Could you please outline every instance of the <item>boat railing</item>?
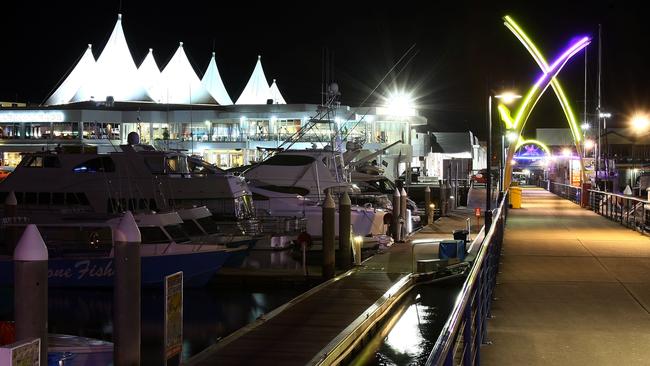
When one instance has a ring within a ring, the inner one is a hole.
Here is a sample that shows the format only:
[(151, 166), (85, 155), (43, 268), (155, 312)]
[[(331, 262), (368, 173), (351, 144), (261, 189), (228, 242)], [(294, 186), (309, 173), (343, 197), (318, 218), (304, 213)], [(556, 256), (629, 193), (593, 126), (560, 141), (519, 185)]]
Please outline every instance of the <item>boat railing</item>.
[(219, 223), (220, 231), (224, 233), (237, 233), (249, 235), (280, 234), (297, 234), (306, 231), (307, 219), (300, 217), (275, 217), (269, 216), (267, 217), (259, 217), (255, 219), (245, 220), (237, 222), (231, 222)]
[(496, 276), (498, 272), (499, 260), (504, 234), (507, 212), (508, 192), (506, 192), (494, 216), (487, 232), (482, 242), (469, 274), (457, 298), (453, 308), (427, 360), (426, 365), (473, 365), (480, 364), (480, 355), (481, 345), (487, 342), (487, 321), (490, 317), (492, 295), (496, 284)]

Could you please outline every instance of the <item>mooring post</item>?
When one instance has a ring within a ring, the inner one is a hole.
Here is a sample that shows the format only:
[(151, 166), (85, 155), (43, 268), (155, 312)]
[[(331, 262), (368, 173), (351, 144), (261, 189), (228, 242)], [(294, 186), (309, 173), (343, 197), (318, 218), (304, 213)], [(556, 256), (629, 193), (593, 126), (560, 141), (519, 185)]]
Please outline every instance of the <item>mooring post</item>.
[(114, 365), (119, 366), (140, 365), (141, 325), (141, 263), (140, 250), (141, 236), (140, 231), (131, 212), (127, 211), (122, 218), (118, 226), (114, 230), (114, 265), (115, 269), (113, 303), (113, 340), (114, 346), (113, 353)]
[(22, 340), (30, 338), (39, 338), (41, 342), (41, 364), (47, 364), (48, 304), (48, 253), (47, 248), (35, 224), (30, 224), (26, 228), (15, 249), (13, 258), (14, 262), (14, 305), (16, 332), (16, 340)]
[(428, 225), (432, 223), (430, 219), (430, 214), (431, 206), (430, 208), (431, 202), (431, 190), (428, 184), (425, 188), (424, 192), (425, 202), (425, 208), (426, 224)]
[(322, 207), (322, 235), (323, 257), (323, 261), (322, 274), (325, 279), (330, 279), (334, 277), (335, 273), (335, 214), (336, 208), (335, 203), (329, 191), (328, 191)]
[(408, 195), (404, 187), (403, 186), (400, 193), (401, 195), (400, 208), (400, 212), (402, 227), (402, 234), (400, 238), (403, 241), (408, 233), (408, 229), (407, 229), (409, 226), (407, 222), (407, 207)]
[(344, 192), (340, 199), (339, 208), (339, 246), (340, 256), (342, 264), (341, 265), (344, 269), (348, 269), (352, 265), (351, 252), (351, 201), (347, 192)]
[(394, 191), (392, 206), (393, 204), (392, 221), (392, 230), (393, 238), (395, 242), (400, 242), (400, 235), (401, 231), (399, 223), (400, 223), (400, 206), (401, 198), (400, 189), (396, 188)]

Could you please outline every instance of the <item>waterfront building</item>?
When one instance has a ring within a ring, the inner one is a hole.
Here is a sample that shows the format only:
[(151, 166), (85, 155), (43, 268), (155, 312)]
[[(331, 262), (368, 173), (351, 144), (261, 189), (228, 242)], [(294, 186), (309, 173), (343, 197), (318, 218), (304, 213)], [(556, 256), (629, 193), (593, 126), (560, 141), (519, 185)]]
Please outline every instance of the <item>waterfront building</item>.
[(96, 60), (91, 45), (87, 46), (75, 66), (42, 105), (3, 105), (0, 109), (0, 150), (3, 165), (16, 165), (22, 152), (50, 149), (89, 149), (104, 152), (116, 151), (130, 132), (138, 132), (142, 141), (163, 149), (183, 149), (223, 168), (237, 167), (261, 160), (268, 151), (309, 125), (309, 129), (291, 148), (324, 148), (332, 139), (334, 129), (345, 132), (348, 141), (362, 142), (363, 149), (372, 152), (402, 140), (376, 159), (376, 165), (384, 167), (386, 175), (394, 177), (402, 173), (408, 165), (419, 166), (425, 163), (423, 157), (430, 151), (429, 134), (417, 131), (426, 128), (427, 120), (414, 109), (394, 111), (385, 107), (364, 107), (338, 106), (328, 122), (312, 121), (320, 105), (286, 102), (275, 78), (269, 86), (259, 55), (248, 83), (238, 98), (231, 98), (221, 78), (214, 51), (201, 79), (186, 56), (182, 41), (168, 63), (161, 70), (151, 49), (139, 66), (134, 61), (125, 38), (121, 14), (106, 45)]

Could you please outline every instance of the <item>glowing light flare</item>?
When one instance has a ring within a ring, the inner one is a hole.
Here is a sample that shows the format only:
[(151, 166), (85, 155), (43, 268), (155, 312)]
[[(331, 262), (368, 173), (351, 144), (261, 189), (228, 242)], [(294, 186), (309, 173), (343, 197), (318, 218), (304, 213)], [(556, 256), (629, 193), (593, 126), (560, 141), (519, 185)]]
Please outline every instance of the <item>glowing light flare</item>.
[(522, 96), (510, 91), (507, 91), (495, 96), (496, 98), (501, 100), (504, 104), (509, 104), (513, 102), (514, 100), (522, 98)]
[(411, 116), (415, 115), (415, 104), (412, 96), (410, 93), (402, 92), (394, 92), (389, 95), (385, 108), (387, 115), (400, 116)]
[(511, 129), (514, 128), (514, 123), (509, 109), (503, 104), (499, 104), (497, 107), (499, 113), (502, 120), (505, 124), (507, 129)]
[(572, 151), (568, 148), (563, 148), (561, 152), (562, 154), (562, 156), (566, 157), (570, 157), (572, 155)]
[(593, 140), (588, 139), (584, 141), (584, 147), (586, 150), (590, 150), (594, 148), (595, 144)]
[(647, 131), (650, 126), (650, 118), (647, 114), (643, 113), (636, 113), (632, 118), (630, 123), (635, 132), (639, 133)]
[(508, 131), (506, 135), (506, 139), (511, 143), (516, 141), (518, 137), (518, 135), (517, 133), (513, 131)]
[(586, 131), (590, 129), (590, 127), (591, 127), (589, 123), (585, 122), (581, 124), (581, 128)]

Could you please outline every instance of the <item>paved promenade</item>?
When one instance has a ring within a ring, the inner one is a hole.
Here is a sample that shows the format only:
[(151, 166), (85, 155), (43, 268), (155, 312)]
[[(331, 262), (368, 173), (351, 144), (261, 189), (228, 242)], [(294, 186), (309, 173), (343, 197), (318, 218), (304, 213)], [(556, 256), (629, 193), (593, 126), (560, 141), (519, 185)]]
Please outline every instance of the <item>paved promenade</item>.
[(650, 365), (650, 238), (593, 213), (542, 189), (524, 189), (522, 209), (513, 209), (509, 211), (501, 266), (492, 314), (495, 318), (488, 321), (488, 338), (493, 344), (482, 348), (481, 359), (483, 365)]

